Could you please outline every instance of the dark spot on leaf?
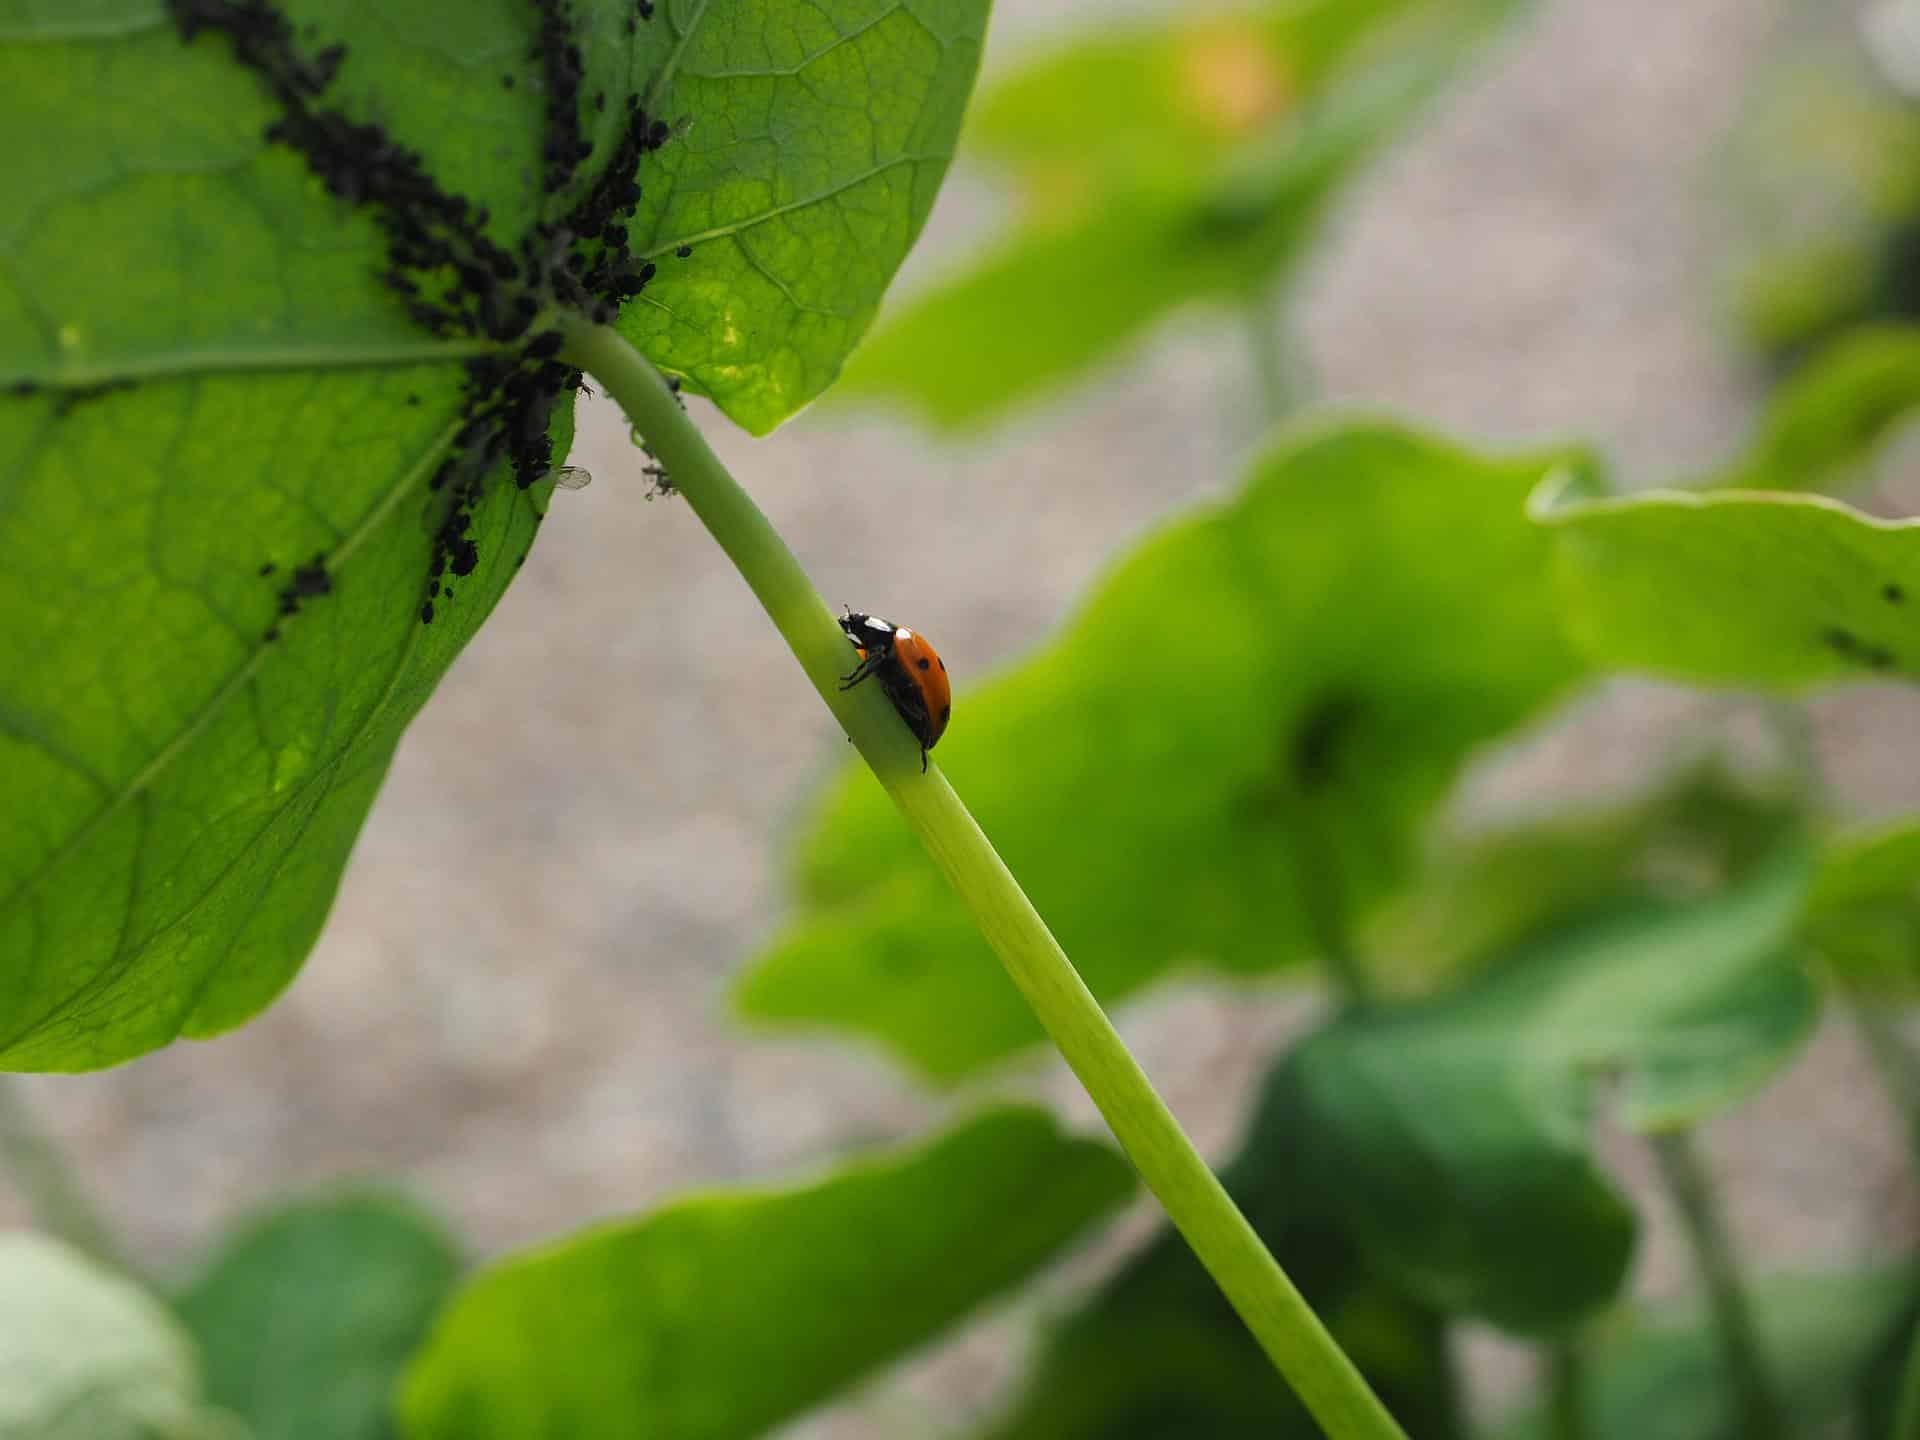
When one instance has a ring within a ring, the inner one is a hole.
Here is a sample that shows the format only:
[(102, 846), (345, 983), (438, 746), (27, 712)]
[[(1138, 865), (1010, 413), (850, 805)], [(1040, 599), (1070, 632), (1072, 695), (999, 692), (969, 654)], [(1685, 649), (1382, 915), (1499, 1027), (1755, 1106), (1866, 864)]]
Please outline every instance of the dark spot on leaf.
[(1288, 765), (1292, 777), (1302, 788), (1313, 789), (1325, 784), (1334, 778), (1340, 759), (1340, 752), (1365, 710), (1361, 697), (1347, 692), (1337, 692), (1325, 697), (1303, 715), (1291, 738)]
[(1883, 587), (1882, 594), (1886, 601), (1893, 604), (1901, 604), (1905, 598), (1905, 592), (1899, 584), (1889, 583)]
[(274, 562), (269, 561), (260, 566), (258, 573), (260, 577), (268, 577), (275, 573), (277, 566)]
[(434, 603), (430, 600), (423, 603), (420, 614), (421, 621), (425, 624), (431, 624), (434, 618), (435, 610)]
[(316, 598), (331, 593), (334, 584), (319, 555), (314, 561), (294, 571), (286, 594), (296, 599)]
[(262, 638), (265, 643), (272, 643), (278, 640), (280, 633), (279, 627), (276, 625), (268, 628), (263, 634)]
[(1887, 648), (1863, 640), (1851, 631), (1842, 627), (1832, 626), (1821, 631), (1822, 642), (1842, 658), (1877, 671), (1891, 669), (1895, 663), (1895, 657)]
[(691, 245), (683, 245), (677, 248), (676, 253), (677, 257), (684, 259), (690, 257), (693, 252)]

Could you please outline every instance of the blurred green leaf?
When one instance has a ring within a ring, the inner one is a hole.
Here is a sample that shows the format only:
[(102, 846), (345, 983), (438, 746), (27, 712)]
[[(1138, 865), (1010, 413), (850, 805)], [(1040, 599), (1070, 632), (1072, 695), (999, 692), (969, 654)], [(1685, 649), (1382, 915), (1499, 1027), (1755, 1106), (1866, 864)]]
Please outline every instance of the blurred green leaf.
[(1411, 887), (1384, 908), (1365, 933), (1368, 972), (1393, 989), (1427, 990), (1577, 912), (1640, 898), (1685, 899), (1720, 885), (1805, 820), (1806, 796), (1787, 778), (1737, 775), (1716, 757), (1680, 765), (1641, 790), (1586, 809), (1567, 810), (1482, 831), (1441, 837)]
[[(1010, 1413), (986, 1429), (980, 1440), (1311, 1440), (1321, 1434), (1182, 1240), (1165, 1228), (1056, 1328), (1044, 1344)], [(1238, 1155), (1221, 1170), (1222, 1179), (1268, 1247), (1404, 1427), (1421, 1440), (1451, 1440), (1466, 1433), (1441, 1316), (1389, 1288), (1364, 1256), (1342, 1220), (1337, 1201), (1304, 1184), (1310, 1143), (1289, 1075), (1283, 1068), (1267, 1085)]]
[(1700, 494), (1663, 491), (1606, 499), (1565, 499), (1558, 481), (1549, 481), (1530, 508), (1556, 543), (1559, 602), (1570, 632), (1595, 663), (1702, 682), (1791, 687), (1843, 680), (1914, 678), (1920, 670), (1920, 521), (1880, 521), (1824, 497), (1729, 491)]
[(1536, 935), (1478, 981), (1431, 1002), (1351, 1014), (1303, 1043), (1290, 1056), (1313, 1139), (1307, 1153), (1318, 1185), (1339, 1197), (1367, 1255), (1438, 1309), (1474, 1313), (1511, 1330), (1533, 1333), (1564, 1328), (1611, 1301), (1624, 1277), (1634, 1238), (1634, 1216), (1594, 1163), (1588, 1133), (1604, 1080), (1626, 1125), (1643, 1131), (1682, 1128), (1754, 1089), (1795, 1051), (1816, 1019), (1817, 998), (1790, 942), (1810, 873), (1805, 851), (1796, 844), (1764, 860), (1724, 892), (1696, 902), (1638, 902), (1609, 907)]
[[(1099, 996), (1115, 1002), (1187, 962), (1251, 974), (1307, 960), (1325, 927), (1360, 923), (1409, 876), (1422, 823), (1471, 749), (1513, 727), (1582, 673), (1550, 609), (1549, 549), (1520, 504), (1551, 459), (1488, 460), (1391, 426), (1357, 425), (1292, 435), (1258, 461), (1240, 498), (1169, 525), (1120, 562), (1051, 645), (1010, 674), (961, 698), (941, 754), (984, 826)], [(856, 769), (834, 790), (799, 853), (800, 916), (743, 977), (738, 1005), (753, 1020), (821, 1023), (868, 1034), (934, 1080), (952, 1081), (1039, 1038), (1036, 1022), (932, 864), (868, 773)]]
[(1445, 84), (1468, 55), (1525, 0), (1311, 0), (1224, 16), (1186, 17), (1125, 33), (1096, 34), (993, 85), (982, 98), (973, 132), (982, 154), (1003, 164), (1018, 186), (1022, 220), (984, 256), (886, 320), (847, 366), (844, 393), (894, 398), (945, 428), (981, 423), (1111, 356), (1175, 308), (1200, 298), (1231, 301), (1268, 284), (1296, 261), (1341, 186)]
[(1920, 113), (1883, 85), (1868, 63), (1856, 31), (1857, 13), (1838, 7), (1802, 6), (1776, 31), (1779, 62), (1764, 72), (1744, 106), (1732, 139), (1714, 165), (1714, 180), (1725, 191), (1737, 233), (1730, 259), (1736, 315), (1755, 345), (1786, 359), (1809, 351), (1853, 325), (1879, 318), (1914, 315), (1920, 303), (1912, 272), (1920, 213)]
[(0, 1440), (242, 1440), (244, 1431), (201, 1405), (198, 1361), (190, 1339), (161, 1303), (132, 1282), (61, 1244), (30, 1232), (0, 1233)]
[(660, 267), (654, 282), (622, 315), (619, 329), (656, 363), (684, 375), (750, 431), (764, 434), (831, 385), (926, 219), (952, 156), (983, 45), (989, 0), (757, 0), (661, 2), (656, 20), (642, 29), (657, 48), (635, 65), (648, 75), (643, 91), (649, 112), (689, 126), (644, 167), (642, 201), (632, 226), (632, 250)]
[(1834, 343), (1782, 385), (1771, 399), (1755, 436), (1744, 454), (1712, 483), (1735, 489), (1841, 492), (1857, 483), (1882, 442), (1890, 438), (1920, 405), (1920, 327), (1871, 326), (1854, 331)]
[[(521, 0), (427, 0), (373, 7), (303, 0), (277, 40), (273, 7), (211, 6), (249, 34), (247, 54), (278, 56), (275, 90), (216, 26), (187, 44), (160, 0), (125, 0), (109, 9), (17, 4), (0, 15), (0, 134), (14, 159), (0, 175), (0, 739), (0, 1067), (86, 1069), (244, 1022), (289, 982), (318, 933), (348, 853), (402, 731), (527, 556), (550, 486), (516, 489), (499, 455), (537, 453), (553, 390), (552, 452), (565, 455), (573, 402), (556, 367), (530, 372), (515, 348), (467, 333), (430, 334), (383, 279), (396, 203), (348, 205), (271, 133), (287, 120), (288, 67), (312, 77), (335, 40), (346, 49), (314, 112), (381, 127), (339, 142), (337, 189), (408, 173), (408, 147), (456, 220), (431, 207), (434, 243), (498, 260), (460, 272), (478, 309), (544, 304), (557, 224), (610, 166), (634, 99), (693, 127), (646, 160), (638, 243), (671, 249), (627, 326), (655, 356), (707, 386), (743, 422), (761, 429), (808, 401), (831, 376), (932, 201), (972, 72), (986, 0), (665, 3), (643, 24), (631, 0), (585, 0), (566, 8), (582, 46), (578, 104), (551, 110), (538, 7)], [(469, 479), (479, 488), (465, 545), (435, 540)], [(553, 145), (590, 147), (564, 184), (548, 167)], [(411, 267), (403, 281), (436, 296), (447, 276)], [(548, 134), (550, 113), (580, 133)], [(817, 274), (792, 268), (803, 245)]]
[(457, 1247), (438, 1223), (405, 1201), (381, 1194), (349, 1194), (295, 1203), (260, 1217), (232, 1236), (176, 1301), (176, 1309), (201, 1343), (208, 1397), (247, 1420), (254, 1440), (381, 1440), (394, 1434), (393, 1411), (396, 1382), (458, 1276)]
[(1844, 831), (1824, 843), (1809, 902), (1805, 928), (1809, 942), (1852, 991), (1911, 998), (1920, 991), (1920, 819), (1910, 817), (1890, 824)]
[(979, 1303), (1029, 1274), (1131, 1191), (1131, 1172), (1109, 1147), (1064, 1136), (1041, 1110), (1003, 1108), (985, 1112), (918, 1148), (856, 1160), (799, 1189), (717, 1192), (681, 1201), (635, 1221), (618, 1221), (486, 1269), (456, 1298), (406, 1380), (401, 1413), (405, 1435), (480, 1440), (534, 1435), (709, 1440), (759, 1435), (958, 1321)]
[[(1766, 1277), (1751, 1287), (1753, 1306), (1788, 1415), (1788, 1433), (1798, 1436), (1838, 1435), (1832, 1427), (1852, 1413), (1877, 1352), (1893, 1337), (1912, 1296), (1907, 1275), (1883, 1271)], [(1587, 1358), (1585, 1433), (1592, 1440), (1741, 1440), (1732, 1392), (1722, 1368), (1720, 1341), (1702, 1305), (1690, 1303), (1638, 1309), (1595, 1344)], [(1497, 1430), (1499, 1440), (1551, 1440), (1560, 1435), (1543, 1409), (1532, 1407)]]

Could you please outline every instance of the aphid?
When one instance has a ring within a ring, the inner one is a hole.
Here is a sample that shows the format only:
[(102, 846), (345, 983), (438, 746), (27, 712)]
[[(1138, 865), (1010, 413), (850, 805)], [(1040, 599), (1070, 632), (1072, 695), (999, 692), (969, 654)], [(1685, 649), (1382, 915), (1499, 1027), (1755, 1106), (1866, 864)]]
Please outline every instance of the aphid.
[(934, 648), (917, 632), (872, 615), (848, 610), (838, 623), (855, 648), (861, 663), (841, 681), (841, 690), (851, 689), (869, 677), (877, 678), (884, 693), (921, 746), (923, 774), (927, 767), (927, 752), (937, 744), (950, 719), (951, 697), (946, 667)]

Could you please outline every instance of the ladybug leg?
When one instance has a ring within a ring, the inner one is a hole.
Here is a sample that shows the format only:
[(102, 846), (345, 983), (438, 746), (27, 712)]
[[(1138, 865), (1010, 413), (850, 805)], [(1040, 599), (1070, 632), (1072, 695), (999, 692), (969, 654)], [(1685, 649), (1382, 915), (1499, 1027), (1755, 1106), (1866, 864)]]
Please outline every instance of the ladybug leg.
[(876, 654), (867, 656), (852, 672), (842, 678), (839, 688), (844, 691), (849, 690), (871, 676), (884, 660), (885, 656)]
[(927, 773), (928, 767), (928, 753), (927, 749), (923, 744), (922, 749), (922, 774)]

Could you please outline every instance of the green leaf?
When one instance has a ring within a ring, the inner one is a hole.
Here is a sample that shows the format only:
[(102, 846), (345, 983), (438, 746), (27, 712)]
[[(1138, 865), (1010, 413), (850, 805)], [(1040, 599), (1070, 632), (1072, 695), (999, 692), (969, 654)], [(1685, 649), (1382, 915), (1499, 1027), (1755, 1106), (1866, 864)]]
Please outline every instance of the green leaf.
[(1559, 601), (1570, 632), (1595, 663), (1702, 682), (1800, 688), (1824, 682), (1920, 676), (1920, 522), (1878, 520), (1823, 497), (1785, 494), (1648, 492), (1628, 497), (1567, 500), (1559, 481), (1548, 481), (1531, 507), (1536, 519), (1556, 540)]
[(1594, 1163), (1588, 1133), (1604, 1079), (1626, 1126), (1646, 1131), (1682, 1128), (1753, 1090), (1793, 1055), (1817, 1017), (1817, 998), (1791, 942), (1810, 871), (1803, 847), (1788, 844), (1718, 895), (1690, 903), (1643, 901), (1609, 907), (1536, 935), (1478, 981), (1431, 1002), (1352, 1015), (1307, 1040), (1289, 1058), (1313, 1137), (1309, 1152), (1316, 1182), (1339, 1198), (1367, 1253), (1411, 1291), (1447, 1312), (1472, 1312), (1506, 1328), (1526, 1333), (1561, 1330), (1612, 1300), (1625, 1274), (1634, 1235), (1633, 1215)]
[(622, 1220), (486, 1269), (456, 1299), (407, 1379), (402, 1405), (403, 1430), (414, 1440), (558, 1435), (710, 1440), (752, 1436), (803, 1411), (957, 1321), (982, 1301), (1022, 1278), (1130, 1192), (1131, 1175), (1113, 1150), (1064, 1137), (1042, 1111), (1004, 1107), (986, 1112), (919, 1148), (854, 1161), (799, 1189), (718, 1192), (686, 1199), (637, 1220)]
[(0, 1440), (240, 1440), (236, 1427), (202, 1407), (197, 1360), (189, 1337), (160, 1302), (130, 1281), (57, 1242), (25, 1231), (0, 1234)]
[[(956, 128), (985, 0), (888, 7), (672, 0), (644, 23), (631, 0), (579, 0), (570, 31), (547, 36), (531, 0), (420, 0), (378, 7), (300, 0), (283, 30), (272, 7), (123, 0), (109, 8), (17, 3), (0, 11), (0, 131), (15, 159), (0, 175), (0, 763), (0, 1067), (43, 1070), (95, 1067), (245, 1021), (290, 981), (321, 925), (352, 843), (402, 731), (524, 560), (551, 488), (540, 476), (571, 440), (569, 372), (504, 334), (563, 301), (604, 306), (631, 284), (604, 221), (621, 217), (636, 162), (643, 196), (630, 243), (674, 245), (636, 309), (680, 319), (645, 343), (762, 429), (824, 385), (930, 201), (939, 163), (891, 164), (882, 131), (935, 158)], [(789, 295), (738, 281), (743, 236), (806, 235), (837, 214), (863, 264), (836, 260)], [(832, 129), (881, 167), (872, 185), (847, 185), (800, 131), (814, 106), (877, 117)], [(690, 130), (636, 160), (653, 115), (697, 103)], [(681, 344), (717, 326), (744, 336), (720, 359)], [(887, 67), (884, 104), (867, 91), (866, 62)], [(174, 18), (209, 21), (185, 44)]]
[[(1311, 1440), (1322, 1435), (1182, 1240), (1164, 1228), (1119, 1271), (1058, 1324), (1047, 1338), (1010, 1413), (986, 1428), (981, 1440)], [(1270, 1250), (1408, 1433), (1424, 1440), (1452, 1440), (1466, 1433), (1441, 1316), (1389, 1287), (1367, 1260), (1330, 1198), (1302, 1184), (1310, 1140), (1284, 1070), (1268, 1083), (1238, 1154), (1222, 1169), (1222, 1180)]]
[(1884, 441), (1894, 435), (1920, 405), (1920, 327), (1862, 327), (1834, 343), (1782, 385), (1770, 401), (1757, 433), (1741, 458), (1713, 482), (1734, 489), (1843, 491), (1857, 482)]
[[(1522, 497), (1550, 460), (1487, 460), (1393, 427), (1358, 425), (1293, 435), (1260, 460), (1238, 499), (1167, 526), (1124, 559), (1052, 644), (1012, 673), (961, 697), (940, 754), (984, 826), (1099, 997), (1113, 1002), (1194, 960), (1246, 974), (1304, 961), (1330, 909), (1358, 924), (1411, 873), (1422, 823), (1470, 750), (1523, 720), (1582, 673), (1550, 611), (1548, 548), (1522, 515)], [(872, 778), (857, 770), (835, 788), (799, 852), (800, 916), (743, 978), (738, 1004), (754, 1020), (828, 1024), (868, 1034), (934, 1080), (952, 1081), (1039, 1038), (1036, 1021)]]
[(1911, 817), (1889, 824), (1844, 831), (1828, 839), (1821, 849), (1804, 927), (1809, 943), (1853, 990), (1911, 998), (1920, 991), (1920, 820)]
[(1640, 898), (1684, 899), (1724, 882), (1805, 821), (1807, 801), (1796, 778), (1738, 775), (1717, 757), (1682, 765), (1636, 793), (1610, 796), (1603, 803), (1443, 839), (1410, 888), (1382, 911), (1363, 937), (1369, 973), (1396, 990), (1429, 990), (1577, 912)]
[(459, 1262), (454, 1244), (439, 1224), (406, 1202), (385, 1195), (361, 1193), (295, 1203), (260, 1217), (232, 1236), (176, 1301), (176, 1308), (198, 1339), (205, 1358), (208, 1396), (248, 1421), (254, 1440), (381, 1440), (393, 1434), (392, 1411), (397, 1380), (457, 1277)]
[(1199, 299), (1231, 303), (1282, 276), (1297, 262), (1342, 186), (1428, 102), (1465, 59), (1523, 0), (1314, 0), (1228, 16), (1186, 17), (1117, 33), (1103, 31), (1011, 75), (983, 96), (973, 133), (983, 154), (1008, 169), (1020, 192), (1022, 219), (985, 254), (886, 321), (849, 364), (842, 391), (900, 401), (943, 428), (979, 424), (1111, 357), (1176, 308)]
[(633, 249), (661, 266), (656, 283), (622, 316), (620, 330), (652, 359), (686, 376), (751, 431), (764, 433), (823, 392), (871, 321), (882, 294), (922, 227), (950, 161), (984, 40), (988, 0), (761, 0), (754, 4), (685, 0), (660, 10), (677, 46), (646, 88), (649, 111), (693, 122), (682, 138), (659, 154), (633, 227)]
[[(1879, 1272), (1767, 1276), (1751, 1288), (1753, 1307), (1788, 1416), (1787, 1432), (1800, 1437), (1844, 1433), (1831, 1428), (1851, 1414), (1877, 1354), (1894, 1336), (1911, 1299), (1911, 1279), (1905, 1273)], [(1738, 1440), (1740, 1428), (1732, 1390), (1722, 1369), (1720, 1341), (1702, 1304), (1689, 1303), (1636, 1310), (1594, 1347), (1587, 1358), (1583, 1433), (1593, 1440)], [(1498, 1430), (1499, 1440), (1548, 1440), (1561, 1434), (1543, 1407), (1531, 1407)]]

